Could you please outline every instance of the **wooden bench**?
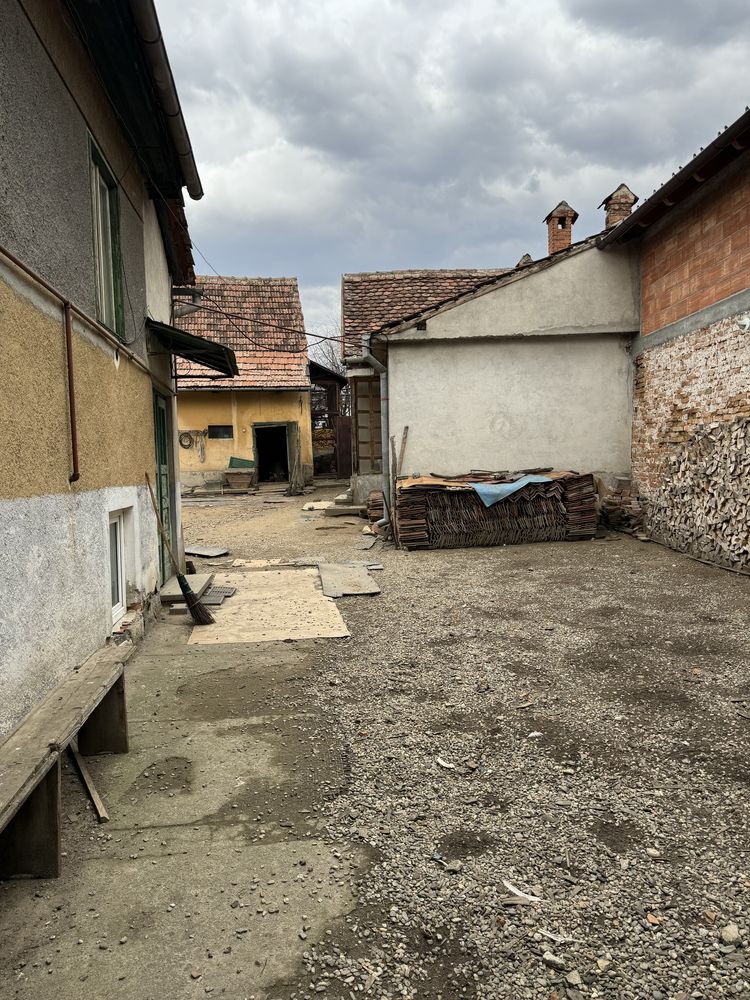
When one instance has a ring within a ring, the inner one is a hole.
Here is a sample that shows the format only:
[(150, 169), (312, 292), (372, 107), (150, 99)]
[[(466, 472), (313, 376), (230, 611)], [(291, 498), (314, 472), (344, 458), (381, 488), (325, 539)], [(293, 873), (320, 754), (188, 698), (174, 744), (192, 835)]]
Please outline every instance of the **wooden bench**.
[(101, 649), (58, 684), (0, 746), (0, 880), (16, 876), (37, 877), (59, 877), (61, 861), (60, 838), (61, 824), (61, 756), (77, 735), (80, 754), (127, 753), (128, 745), (124, 679), (124, 666), (134, 647), (129, 644)]

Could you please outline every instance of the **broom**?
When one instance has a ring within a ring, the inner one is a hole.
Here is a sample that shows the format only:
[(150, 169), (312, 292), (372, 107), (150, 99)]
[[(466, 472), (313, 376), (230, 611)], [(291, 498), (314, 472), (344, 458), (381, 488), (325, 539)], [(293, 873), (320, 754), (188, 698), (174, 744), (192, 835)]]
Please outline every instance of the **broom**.
[(161, 536), (165, 544), (180, 588), (193, 621), (197, 625), (208, 625), (216, 622), (210, 612), (191, 589), (185, 577), (181, 572), (173, 552), (170, 542), (158, 510), (156, 498), (147, 472), (145, 476), (149, 491), (154, 512)]

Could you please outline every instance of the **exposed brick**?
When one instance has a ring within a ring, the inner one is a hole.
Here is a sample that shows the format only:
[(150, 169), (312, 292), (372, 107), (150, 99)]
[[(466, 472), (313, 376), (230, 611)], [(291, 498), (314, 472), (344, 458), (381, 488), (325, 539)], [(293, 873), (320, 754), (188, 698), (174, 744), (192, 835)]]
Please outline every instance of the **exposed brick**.
[(642, 256), (642, 334), (647, 335), (694, 312), (747, 287), (750, 253), (750, 172), (743, 171), (730, 178), (727, 182), (655, 234), (646, 236)]

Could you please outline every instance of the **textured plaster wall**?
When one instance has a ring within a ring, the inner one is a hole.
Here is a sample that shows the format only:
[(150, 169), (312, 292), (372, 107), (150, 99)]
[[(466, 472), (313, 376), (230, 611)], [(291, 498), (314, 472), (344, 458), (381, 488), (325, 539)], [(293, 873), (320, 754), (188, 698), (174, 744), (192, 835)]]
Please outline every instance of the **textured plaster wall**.
[(511, 339), (391, 345), (389, 353), (390, 432), (399, 440), (404, 426), (410, 426), (404, 466), (407, 472), (457, 474), (473, 469), (517, 469), (542, 466), (626, 475), (630, 467), (631, 368), (626, 337), (598, 336)]
[(0, 478), (0, 498), (6, 499), (63, 493), (77, 494), (106, 487), (144, 483), (144, 472), (154, 470), (154, 450), (152, 390), (149, 376), (111, 348), (76, 321), (74, 325), (74, 368), (81, 479), (70, 486), (68, 480), (72, 467), (69, 426), (64, 332), (61, 308), (0, 264), (0, 336), (3, 346), (3, 362), (0, 368), (0, 421), (3, 428), (3, 474)]
[(152, 593), (158, 583), (158, 571), (155, 522), (145, 487), (124, 487), (0, 501), (0, 563), (3, 567), (0, 600), (0, 740), (60, 680), (74, 667), (103, 645), (112, 630), (108, 539), (110, 511), (132, 509), (126, 533), (126, 577), (130, 592)]
[(74, 327), (74, 360), (81, 480), (70, 485), (71, 459), (63, 324), (61, 307), (0, 262), (0, 341), (4, 347), (0, 372), (0, 424), (4, 430), (0, 488), (0, 737), (19, 722), (59, 679), (104, 643), (112, 628), (108, 539), (108, 512), (131, 507), (128, 523), (130, 537), (126, 573), (132, 598), (155, 590), (158, 584), (156, 528), (143, 482), (145, 471), (154, 469), (152, 389), (149, 376), (80, 325)]
[(423, 331), (413, 329), (391, 335), (390, 343), (412, 340), (424, 341), (484, 337), (493, 338), (544, 335), (575, 335), (583, 333), (630, 333), (639, 331), (639, 261), (634, 251), (601, 252), (593, 247), (560, 260), (550, 267), (478, 296), (427, 320), (427, 329)]
[(94, 137), (120, 184), (120, 225), (125, 285), (125, 339), (145, 357), (142, 323), (145, 312), (145, 284), (142, 210), (146, 193), (138, 166), (62, 4), (55, 0), (23, 0), (43, 41), (38, 38), (18, 2), (3, 3), (0, 41), (0, 242), (93, 317), (96, 311), (90, 181), (89, 133)]
[(299, 424), (301, 459), (303, 466), (307, 466), (312, 474), (313, 452), (309, 393), (289, 392), (233, 392), (188, 391), (178, 394), (177, 405), (179, 430), (204, 430), (211, 424), (233, 424), (234, 440), (206, 440), (205, 462), (201, 464), (197, 447), (188, 450), (180, 448), (181, 474), (215, 472), (225, 470), (231, 455), (254, 460), (252, 425), (256, 423), (295, 422)]

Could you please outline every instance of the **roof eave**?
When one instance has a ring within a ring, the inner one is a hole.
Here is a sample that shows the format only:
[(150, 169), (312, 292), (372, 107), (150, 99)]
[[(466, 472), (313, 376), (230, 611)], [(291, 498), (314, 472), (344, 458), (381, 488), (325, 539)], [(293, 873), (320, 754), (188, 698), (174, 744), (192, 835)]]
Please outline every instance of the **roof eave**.
[(710, 144), (679, 170), (636, 209), (631, 215), (599, 238), (597, 244), (601, 249), (638, 238), (652, 225), (658, 221), (679, 204), (701, 189), (704, 183), (726, 168), (750, 148), (750, 110), (729, 126)]

